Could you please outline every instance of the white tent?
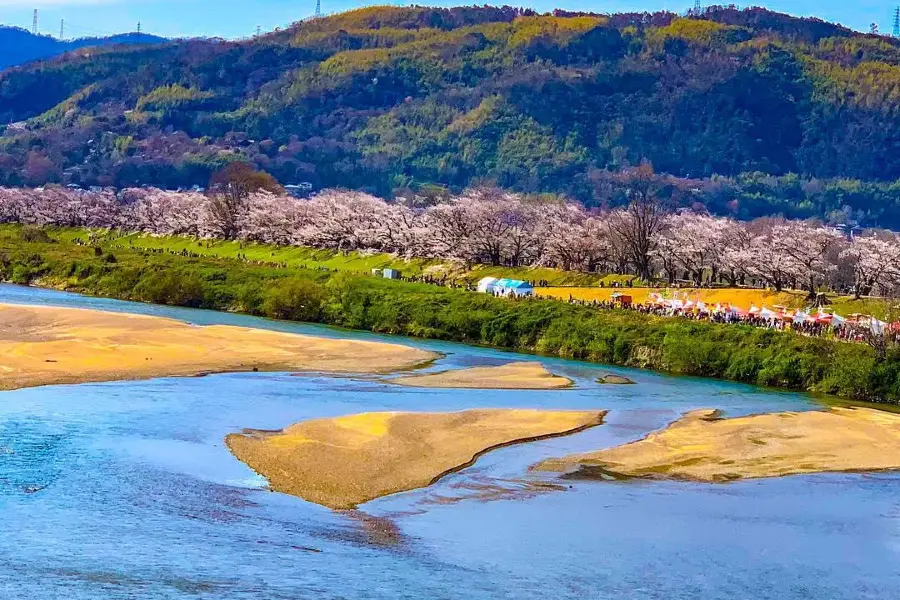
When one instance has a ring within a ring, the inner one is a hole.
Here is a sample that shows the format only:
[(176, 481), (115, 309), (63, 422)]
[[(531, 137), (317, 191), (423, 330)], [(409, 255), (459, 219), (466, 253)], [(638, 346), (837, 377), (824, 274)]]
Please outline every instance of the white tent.
[(494, 277), (483, 277), (479, 282), (477, 286), (477, 291), (480, 293), (494, 293), (498, 279)]
[(815, 319), (808, 314), (802, 311), (798, 310), (794, 316), (792, 320), (796, 323), (802, 323), (815, 321)]

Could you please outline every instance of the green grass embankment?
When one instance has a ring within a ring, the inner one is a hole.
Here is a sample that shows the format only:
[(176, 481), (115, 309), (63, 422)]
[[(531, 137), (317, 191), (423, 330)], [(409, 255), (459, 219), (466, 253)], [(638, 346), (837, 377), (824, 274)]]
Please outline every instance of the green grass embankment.
[(227, 257), (185, 256), (136, 248), (112, 236), (94, 246), (75, 245), (73, 231), (44, 231), (7, 225), (0, 228), (0, 281), (32, 284), (121, 299), (240, 312), (283, 319), (308, 321), (376, 332), (448, 340), (596, 362), (652, 369), (676, 374), (710, 377), (795, 390), (822, 392), (849, 399), (900, 404), (900, 353), (895, 350), (880, 359), (870, 347), (736, 325), (723, 325), (576, 306), (552, 300), (508, 300), (430, 285), (390, 281), (339, 270), (258, 265)]

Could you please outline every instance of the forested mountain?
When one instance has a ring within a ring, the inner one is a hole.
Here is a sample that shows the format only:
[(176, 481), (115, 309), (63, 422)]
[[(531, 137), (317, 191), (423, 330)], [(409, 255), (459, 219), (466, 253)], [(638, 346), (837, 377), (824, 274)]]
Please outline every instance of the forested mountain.
[(615, 201), (622, 188), (620, 171), (648, 160), (660, 175), (661, 190), (681, 204), (704, 203), (716, 212), (745, 217), (781, 213), (900, 227), (900, 56), (900, 42), (891, 38), (860, 34), (833, 24), (754, 9), (713, 8), (687, 18), (669, 13), (597, 15), (557, 12), (549, 16), (509, 7), (423, 8), (374, 7), (309, 21), (249, 41), (193, 40), (159, 45), (93, 50), (7, 70), (0, 75), (0, 122), (10, 124), (0, 139), (0, 184), (76, 183), (110, 185), (154, 184), (172, 186), (206, 183), (212, 170), (237, 157), (250, 160), (285, 183), (309, 181), (318, 187), (346, 186), (388, 195), (397, 190), (436, 184), (454, 189), (489, 182), (521, 191), (565, 193), (590, 205)]
[(144, 44), (151, 44), (163, 42), (164, 38), (147, 34), (137, 33), (129, 33), (106, 37), (82, 38), (63, 41), (47, 35), (35, 35), (19, 27), (0, 26), (0, 69), (22, 64), (36, 60), (51, 58), (64, 53), (88, 47), (119, 45)]

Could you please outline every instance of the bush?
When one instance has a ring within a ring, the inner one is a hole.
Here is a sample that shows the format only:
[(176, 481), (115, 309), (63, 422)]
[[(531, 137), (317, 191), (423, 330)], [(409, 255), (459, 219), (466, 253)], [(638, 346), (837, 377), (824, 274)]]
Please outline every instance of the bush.
[(31, 270), (28, 266), (19, 264), (14, 267), (10, 276), (10, 282), (21, 285), (26, 285), (30, 283), (32, 278), (32, 274)]
[(133, 297), (138, 300), (160, 304), (192, 307), (196, 308), (203, 307), (205, 296), (202, 282), (196, 274), (169, 270), (165, 271), (155, 271), (144, 277), (140, 281), (134, 288)]
[(27, 225), (22, 227), (20, 234), (21, 239), (26, 242), (39, 243), (53, 243), (54, 241), (44, 229), (34, 226)]
[(278, 283), (267, 293), (263, 305), (263, 312), (267, 317), (286, 320), (317, 322), (321, 319), (325, 292), (321, 286), (310, 280), (301, 278), (293, 278)]

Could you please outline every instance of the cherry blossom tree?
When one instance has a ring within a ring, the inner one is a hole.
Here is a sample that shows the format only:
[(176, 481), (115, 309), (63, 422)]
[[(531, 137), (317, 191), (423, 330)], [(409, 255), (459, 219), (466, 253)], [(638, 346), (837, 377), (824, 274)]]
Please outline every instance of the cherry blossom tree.
[(751, 237), (749, 243), (746, 247), (733, 251), (730, 258), (735, 263), (739, 262), (744, 265), (748, 274), (765, 282), (777, 291), (784, 289), (796, 276), (796, 261), (784, 252), (785, 246), (790, 241), (781, 236), (785, 230), (777, 228), (781, 221), (770, 219), (759, 219), (753, 224)]
[(732, 221), (690, 211), (682, 211), (670, 215), (665, 220), (665, 224), (660, 236), (660, 246), (657, 253), (661, 257), (665, 269), (671, 281), (672, 269), (671, 261), (678, 265), (686, 272), (690, 274), (695, 284), (699, 286), (702, 282), (704, 272), (710, 271), (711, 279), (715, 279), (720, 268), (723, 253), (726, 246), (726, 235), (731, 227)]
[(665, 213), (662, 203), (656, 193), (652, 167), (645, 164), (630, 172), (630, 186), (627, 191), (629, 202), (627, 207), (610, 213), (610, 226), (627, 253), (637, 275), (644, 281), (651, 281), (651, 266), (659, 241), (659, 236), (665, 224)]
[(471, 189), (460, 195), (422, 203), (402, 198), (390, 202), (361, 192), (328, 189), (306, 200), (261, 187), (247, 193), (224, 222), (214, 195), (146, 188), (89, 191), (56, 186), (30, 189), (0, 188), (0, 222), (96, 228), (113, 228), (162, 235), (182, 235), (211, 238), (232, 237), (251, 242), (305, 246), (340, 251), (381, 251), (403, 256), (511, 266), (542, 265), (568, 270), (613, 272), (648, 277), (661, 270), (672, 283), (683, 271), (698, 285), (721, 274), (733, 285), (764, 282), (778, 290), (800, 283), (813, 294), (824, 284), (834, 289), (852, 289), (857, 297), (876, 292), (885, 295), (900, 289), (900, 237), (897, 233), (871, 231), (848, 241), (836, 230), (816, 223), (765, 218), (746, 223), (690, 211), (666, 214), (654, 199), (652, 186), (635, 186), (628, 208), (589, 211), (580, 205), (556, 199), (526, 197), (491, 188)]
[(810, 296), (815, 295), (819, 285), (826, 283), (832, 273), (836, 272), (836, 265), (830, 253), (839, 253), (844, 237), (833, 229), (802, 221), (783, 221), (773, 227), (771, 236), (781, 252), (792, 260), (790, 270), (797, 279), (804, 281)]
[(876, 286), (887, 288), (892, 287), (900, 277), (900, 238), (896, 233), (884, 232), (879, 235), (859, 236), (854, 238), (840, 254), (841, 258), (848, 259), (852, 268), (853, 278), (853, 291), (855, 299), (870, 294)]

